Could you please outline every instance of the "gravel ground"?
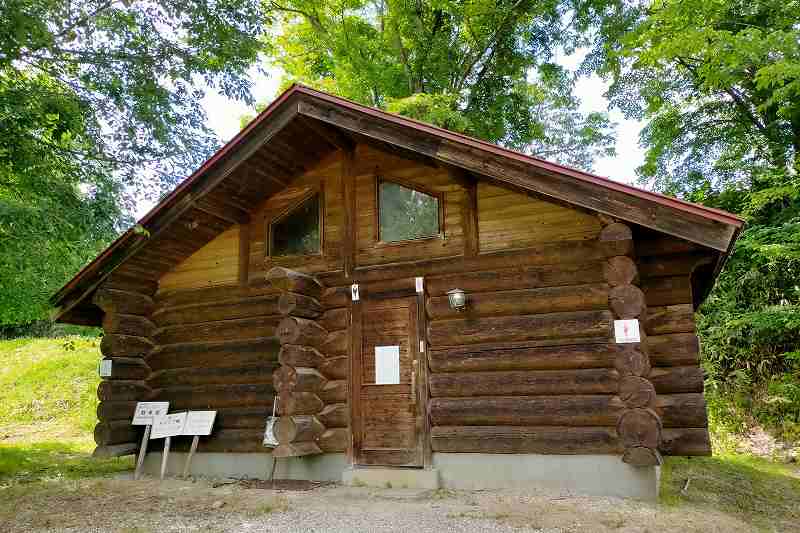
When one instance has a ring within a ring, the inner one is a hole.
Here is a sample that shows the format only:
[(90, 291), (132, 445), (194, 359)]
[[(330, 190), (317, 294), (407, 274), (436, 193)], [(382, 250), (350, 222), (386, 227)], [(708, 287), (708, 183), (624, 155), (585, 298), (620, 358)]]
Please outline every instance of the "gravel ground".
[(244, 488), (236, 484), (216, 486), (206, 481), (152, 480), (97, 480), (57, 481), (17, 486), (0, 490), (0, 532), (112, 532), (129, 533), (194, 531), (211, 532), (478, 532), (534, 531), (539, 532), (625, 532), (750, 531), (749, 527), (733, 517), (707, 509), (674, 509), (655, 504), (609, 498), (591, 498), (526, 491), (422, 491), (407, 489), (377, 489), (362, 487), (323, 486), (307, 491), (281, 491)]

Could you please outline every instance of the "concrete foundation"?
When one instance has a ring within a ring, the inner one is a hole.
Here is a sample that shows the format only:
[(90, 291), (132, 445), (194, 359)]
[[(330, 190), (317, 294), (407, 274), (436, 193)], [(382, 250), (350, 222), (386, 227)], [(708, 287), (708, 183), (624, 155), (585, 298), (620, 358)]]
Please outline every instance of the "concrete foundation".
[[(274, 473), (275, 479), (304, 479), (320, 481), (340, 481), (346, 484), (382, 487), (435, 489), (441, 487), (466, 490), (504, 488), (527, 488), (548, 490), (564, 494), (575, 494), (632, 498), (655, 501), (658, 497), (660, 469), (633, 467), (622, 462), (618, 455), (562, 455), (433, 453), (433, 469), (374, 467), (350, 467), (344, 454), (331, 454), (279, 459)], [(211, 477), (228, 477), (269, 478), (273, 460), (267, 453), (198, 453), (194, 457), (190, 471), (192, 475)], [(172, 452), (168, 461), (168, 475), (180, 475), (183, 470), (186, 453)], [(149, 453), (145, 461), (145, 472), (157, 476), (160, 469), (161, 453)]]
[(656, 467), (634, 467), (622, 462), (618, 455), (557, 455), (511, 454), (445, 453), (433, 453), (433, 464), (440, 474), (441, 487), (457, 489), (538, 488), (571, 494), (621, 497), (655, 501), (658, 495), (660, 468)]
[(342, 482), (347, 485), (358, 486), (366, 486), (388, 488), (433, 489), (440, 488), (438, 471), (413, 468), (367, 467), (357, 467), (345, 470), (342, 474)]
[[(190, 471), (191, 475), (216, 478), (233, 477), (239, 478), (244, 477), (259, 479), (268, 479), (272, 469), (273, 459), (268, 453), (196, 453), (193, 459)], [(282, 458), (278, 459), (274, 475), (275, 479), (304, 479), (318, 481), (341, 481), (343, 472), (348, 466), (345, 454), (339, 453), (302, 457)], [(183, 471), (187, 453), (170, 452), (167, 467), (168, 475), (180, 475)], [(150, 475), (159, 476), (161, 462), (161, 452), (147, 453), (144, 465), (145, 472)]]

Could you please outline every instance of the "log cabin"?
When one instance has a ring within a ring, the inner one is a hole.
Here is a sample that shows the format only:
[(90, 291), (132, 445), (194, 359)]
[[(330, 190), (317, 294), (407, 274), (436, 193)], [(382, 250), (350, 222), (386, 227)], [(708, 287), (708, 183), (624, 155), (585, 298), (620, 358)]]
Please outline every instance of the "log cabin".
[[(267, 477), (274, 464), (276, 477), (404, 486), (472, 488), (537, 485), (582, 493), (654, 497), (662, 456), (711, 454), (693, 312), (708, 294), (744, 223), (737, 217), (556, 164), (295, 84), (52, 297), (59, 322), (103, 327), (101, 354), (113, 364), (98, 388), (96, 456), (136, 454), (141, 431), (129, 423), (137, 400), (169, 401), (171, 410), (210, 409), (219, 411), (214, 433), (201, 439), (192, 471), (199, 474)], [(640, 342), (616, 343), (615, 320), (639, 320)], [(275, 448), (262, 445), (265, 423), (276, 405)], [(148, 455), (147, 465), (159, 463), (157, 447)]]

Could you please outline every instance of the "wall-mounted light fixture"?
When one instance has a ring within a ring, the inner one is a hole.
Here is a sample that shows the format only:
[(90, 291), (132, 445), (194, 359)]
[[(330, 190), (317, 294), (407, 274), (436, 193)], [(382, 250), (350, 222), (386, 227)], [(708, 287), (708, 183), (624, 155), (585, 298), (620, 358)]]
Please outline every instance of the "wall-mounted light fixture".
[(460, 312), (466, 308), (466, 295), (464, 291), (458, 287), (447, 292), (448, 299), (450, 308)]

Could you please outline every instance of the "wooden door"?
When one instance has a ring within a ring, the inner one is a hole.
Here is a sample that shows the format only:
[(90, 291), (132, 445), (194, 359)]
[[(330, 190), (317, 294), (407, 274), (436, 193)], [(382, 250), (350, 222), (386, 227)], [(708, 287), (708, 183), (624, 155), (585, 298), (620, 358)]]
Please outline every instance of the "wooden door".
[(365, 299), (359, 302), (360, 339), (353, 339), (360, 349), (354, 352), (352, 399), (353, 411), (353, 458), (356, 465), (423, 466), (423, 449), (424, 407), (419, 400), (419, 370), (420, 360), (418, 327), (419, 321), (416, 297), (396, 297), (383, 299)]

